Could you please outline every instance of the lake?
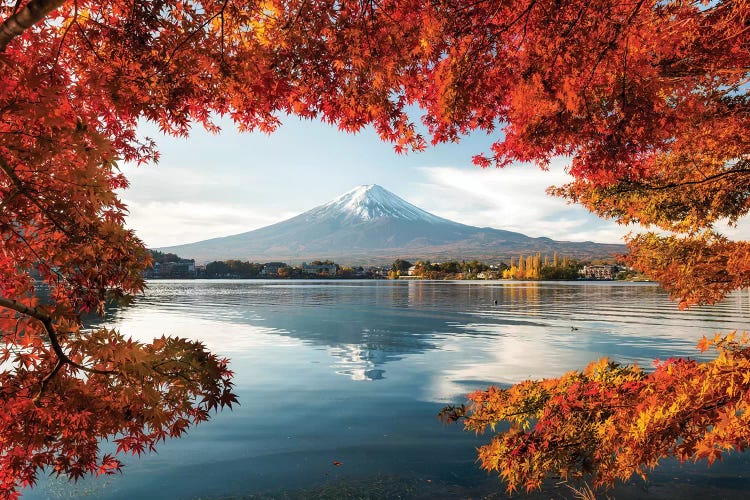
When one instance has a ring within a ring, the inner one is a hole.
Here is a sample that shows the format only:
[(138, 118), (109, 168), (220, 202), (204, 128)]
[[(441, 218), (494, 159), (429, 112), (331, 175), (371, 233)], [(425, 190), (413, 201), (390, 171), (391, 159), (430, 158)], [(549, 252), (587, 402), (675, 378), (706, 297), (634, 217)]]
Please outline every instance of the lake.
[[(739, 292), (718, 305), (681, 311), (653, 284), (586, 282), (275, 281), (154, 281), (134, 305), (111, 310), (102, 322), (144, 342), (164, 333), (203, 341), (210, 349), (230, 358), (241, 406), (215, 415), (213, 419), (190, 430), (186, 437), (161, 444), (158, 453), (128, 459), (122, 475), (83, 480), (76, 484), (44, 477), (37, 488), (24, 491), (24, 498), (82, 497), (122, 499), (143, 498), (503, 498), (502, 482), (477, 468), (475, 448), (489, 439), (464, 432), (461, 425), (443, 426), (435, 416), (445, 404), (464, 402), (467, 393), (490, 384), (511, 384), (529, 378), (554, 377), (605, 355), (618, 361), (650, 366), (653, 359), (674, 356), (699, 357), (694, 345), (703, 334), (749, 329), (750, 295)], [(636, 479), (612, 492), (618, 498), (744, 498), (750, 486), (748, 454), (735, 454), (708, 469), (704, 463), (680, 465), (670, 460), (655, 471), (647, 484)], [(567, 487), (551, 483), (538, 498), (571, 496)]]

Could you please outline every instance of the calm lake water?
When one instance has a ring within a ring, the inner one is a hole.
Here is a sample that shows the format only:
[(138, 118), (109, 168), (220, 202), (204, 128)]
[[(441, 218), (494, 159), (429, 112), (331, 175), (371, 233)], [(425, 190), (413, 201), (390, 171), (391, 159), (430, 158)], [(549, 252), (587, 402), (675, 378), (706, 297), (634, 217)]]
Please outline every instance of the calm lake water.
[[(694, 346), (701, 335), (747, 329), (750, 318), (750, 294), (736, 294), (717, 306), (680, 311), (658, 287), (650, 284), (502, 282), (337, 281), (155, 281), (134, 306), (111, 310), (104, 323), (145, 342), (164, 333), (201, 340), (212, 350), (231, 358), (240, 406), (190, 430), (187, 436), (161, 445), (158, 453), (127, 460), (123, 475), (85, 480), (74, 485), (58, 479), (43, 479), (36, 489), (24, 491), (25, 498), (83, 497), (100, 498), (503, 498), (503, 484), (477, 467), (475, 448), (489, 439), (464, 432), (460, 425), (443, 426), (435, 416), (446, 403), (463, 403), (468, 392), (492, 384), (511, 384), (525, 379), (556, 376), (606, 355), (618, 361), (649, 366), (654, 357), (698, 356)], [(636, 480), (613, 491), (616, 498), (746, 498), (750, 491), (749, 454), (736, 454), (708, 470), (704, 463), (680, 465), (669, 461), (656, 470), (647, 484)], [(568, 488), (552, 483), (538, 498), (571, 496)]]

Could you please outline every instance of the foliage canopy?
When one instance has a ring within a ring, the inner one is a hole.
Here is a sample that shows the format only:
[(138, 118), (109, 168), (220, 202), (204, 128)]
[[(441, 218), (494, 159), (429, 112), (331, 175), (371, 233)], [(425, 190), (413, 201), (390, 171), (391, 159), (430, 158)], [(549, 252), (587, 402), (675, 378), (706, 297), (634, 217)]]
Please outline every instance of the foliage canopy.
[[(167, 134), (186, 135), (194, 122), (217, 132), (213, 117), (228, 114), (241, 130), (273, 131), (285, 114), (320, 118), (350, 132), (370, 125), (399, 151), (423, 149), (426, 144), (458, 140), (461, 135), (479, 129), (497, 134), (497, 142), (474, 162), (484, 166), (529, 162), (545, 167), (555, 155), (569, 156), (574, 182), (551, 191), (618, 221), (650, 225), (675, 234), (648, 233), (631, 239), (632, 264), (659, 280), (685, 305), (717, 301), (730, 291), (750, 284), (750, 245), (723, 238), (714, 228), (718, 221), (735, 222), (747, 214), (750, 173), (748, 77), (750, 65), (750, 4), (733, 0), (712, 2), (623, 0), (419, 1), (279, 0), (247, 1), (149, 0), (19, 0), (0, 4), (0, 313), (3, 415), (0, 421), (0, 489), (9, 496), (18, 485), (32, 484), (41, 466), (75, 477), (117, 469), (114, 458), (97, 456), (97, 438), (121, 433), (120, 450), (138, 452), (234, 400), (227, 365), (198, 344), (167, 338), (143, 346), (108, 330), (82, 331), (80, 313), (102, 309), (105, 300), (142, 291), (141, 271), (150, 261), (140, 241), (123, 226), (125, 208), (114, 191), (128, 186), (116, 162), (148, 163), (159, 158), (153, 142), (136, 134), (138, 120), (155, 121)], [(564, 391), (589, 387), (598, 407), (610, 397), (599, 378), (623, 377), (613, 394), (629, 394), (657, 374), (690, 369), (712, 383), (709, 366), (675, 361), (647, 376), (632, 368), (592, 368), (584, 385), (563, 380), (542, 383), (549, 405)], [(719, 356), (735, 356), (729, 366), (739, 375), (745, 347), (719, 343)], [(522, 456), (543, 429), (517, 434), (511, 452)], [(666, 375), (650, 384), (654, 391), (677, 391), (681, 380)], [(727, 418), (726, 430), (742, 422), (704, 402), (705, 418)], [(505, 476), (532, 487), (537, 479), (517, 471)], [(656, 442), (640, 463), (652, 464), (664, 442)], [(417, 108), (428, 135), (423, 138), (410, 118)], [(588, 415), (609, 426), (611, 408)], [(715, 449), (740, 443), (729, 438), (714, 442)], [(475, 394), (477, 415), (489, 403)], [(32, 272), (49, 288), (43, 297)], [(550, 457), (548, 473), (562, 463)], [(737, 405), (746, 392), (730, 394)]]

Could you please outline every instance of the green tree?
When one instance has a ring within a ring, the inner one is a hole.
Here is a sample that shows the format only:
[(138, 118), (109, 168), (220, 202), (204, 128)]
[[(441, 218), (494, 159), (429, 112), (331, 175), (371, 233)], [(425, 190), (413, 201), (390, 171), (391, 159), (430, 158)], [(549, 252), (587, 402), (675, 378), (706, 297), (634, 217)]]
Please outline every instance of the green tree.
[(408, 261), (400, 259), (394, 261), (390, 270), (398, 272), (402, 274), (406, 274), (406, 273), (413, 264)]

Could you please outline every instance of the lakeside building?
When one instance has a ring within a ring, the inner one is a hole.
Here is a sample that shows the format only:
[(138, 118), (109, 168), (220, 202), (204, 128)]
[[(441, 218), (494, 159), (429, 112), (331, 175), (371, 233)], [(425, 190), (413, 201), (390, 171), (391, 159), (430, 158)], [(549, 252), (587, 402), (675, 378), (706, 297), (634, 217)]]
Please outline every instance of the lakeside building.
[(320, 275), (324, 274), (330, 276), (335, 276), (338, 269), (338, 265), (334, 263), (315, 263), (309, 264), (302, 262), (301, 269), (303, 274), (314, 275)]
[(391, 269), (390, 267), (380, 266), (369, 266), (364, 268), (364, 272), (366, 277), (373, 279), (388, 279), (388, 274)]
[(614, 280), (616, 275), (619, 271), (618, 266), (612, 265), (587, 265), (582, 268), (580, 272), (584, 279), (603, 280)]
[(288, 267), (286, 263), (280, 262), (269, 262), (264, 265), (260, 273), (261, 276), (265, 276), (267, 277), (271, 276), (275, 277), (279, 275), (278, 274), (279, 269), (284, 267)]
[(206, 265), (197, 265), (195, 266), (196, 270), (196, 278), (206, 278), (207, 276)]
[(174, 262), (154, 262), (153, 267), (144, 271), (144, 278), (149, 279), (193, 279), (198, 277), (194, 259), (181, 259), (180, 261)]

